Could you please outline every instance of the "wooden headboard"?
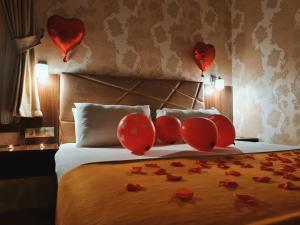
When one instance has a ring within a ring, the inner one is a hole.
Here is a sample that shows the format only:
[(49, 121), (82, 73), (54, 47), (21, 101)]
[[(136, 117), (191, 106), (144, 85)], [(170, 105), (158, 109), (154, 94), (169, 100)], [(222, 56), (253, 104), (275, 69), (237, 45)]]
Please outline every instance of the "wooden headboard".
[(86, 102), (104, 104), (145, 105), (150, 105), (152, 112), (152, 117), (155, 117), (155, 110), (160, 109), (164, 107), (184, 109), (195, 109), (204, 108), (204, 97), (203, 82), (201, 82), (155, 79), (149, 79), (122, 77), (78, 74), (62, 73), (60, 79), (60, 114), (59, 118), (60, 134), (60, 143), (75, 142), (74, 122), (71, 109), (74, 107), (74, 102)]

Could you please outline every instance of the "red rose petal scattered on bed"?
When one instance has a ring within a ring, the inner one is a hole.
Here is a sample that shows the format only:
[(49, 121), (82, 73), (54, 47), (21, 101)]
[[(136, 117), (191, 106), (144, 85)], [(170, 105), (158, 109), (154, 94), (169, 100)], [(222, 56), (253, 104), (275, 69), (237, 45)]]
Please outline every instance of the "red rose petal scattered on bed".
[(227, 172), (226, 170), (225, 175), (237, 176), (240, 176), (241, 175), (238, 171), (230, 170), (228, 171)]
[(167, 173), (165, 169), (162, 168), (158, 169), (158, 170), (154, 172), (154, 174), (159, 175), (166, 175)]
[(200, 168), (209, 169), (211, 168), (211, 166), (207, 164), (206, 164), (199, 165), (202, 167)]
[(257, 201), (255, 197), (249, 195), (243, 194), (235, 194), (235, 196), (239, 201), (249, 205), (257, 205)]
[(274, 171), (274, 168), (266, 166), (261, 166), (260, 169), (266, 171)]
[(194, 194), (190, 189), (186, 188), (180, 188), (175, 192), (175, 196), (179, 199), (184, 201), (188, 201), (192, 199), (194, 195)]
[(184, 167), (184, 165), (180, 162), (173, 162), (172, 161), (171, 166), (178, 167)]
[(278, 157), (277, 153), (268, 153), (267, 155), (271, 157)]
[(221, 164), (216, 165), (220, 168), (223, 169), (228, 169), (231, 167), (225, 164), (219, 163)]
[(206, 160), (196, 160), (196, 164), (207, 164), (209, 162)]
[(270, 161), (278, 161), (278, 158), (274, 157), (265, 157), (265, 160)]
[(243, 162), (239, 161), (240, 160), (237, 160), (233, 161), (233, 164), (238, 165), (243, 165)]
[(182, 180), (182, 176), (179, 176), (173, 175), (169, 173), (167, 173), (166, 176), (167, 180), (170, 181), (181, 181)]
[(283, 170), (274, 170), (273, 173), (274, 175), (278, 175), (281, 176), (286, 174), (287, 172)]
[(157, 164), (153, 163), (145, 163), (145, 166), (151, 168), (159, 168), (161, 167)]
[(136, 192), (146, 190), (146, 189), (143, 185), (137, 184), (127, 184), (126, 187), (127, 191), (130, 192)]
[(255, 176), (257, 177), (252, 177), (254, 181), (262, 183), (269, 183), (271, 179), (270, 177), (264, 176), (258, 177), (260, 176)]
[(200, 167), (193, 167), (195, 168), (191, 168), (187, 171), (190, 173), (201, 173), (201, 169), (203, 168)]
[(300, 164), (300, 158), (296, 157), (298, 158), (293, 158), (293, 159), (295, 162), (299, 162)]
[(290, 165), (280, 164), (279, 169), (283, 171), (289, 172), (293, 172), (297, 170), (292, 166)]
[(287, 183), (282, 183), (278, 185), (278, 187), (283, 189), (290, 190), (300, 190), (300, 187), (295, 185), (296, 184), (294, 184), (290, 182), (285, 182)]
[(300, 152), (294, 152), (295, 155), (300, 155)]
[(253, 165), (249, 164), (242, 164), (241, 167), (244, 168), (254, 168)]
[(282, 153), (282, 155), (288, 156), (292, 156), (292, 153), (290, 152), (284, 152), (286, 153)]
[(259, 163), (263, 166), (264, 166), (268, 167), (273, 166), (273, 162), (271, 161), (263, 161)]
[(278, 157), (279, 160), (284, 163), (292, 163), (292, 161), (290, 159), (282, 157)]
[(300, 168), (300, 162), (295, 162), (297, 163), (292, 164), (293, 167)]
[(147, 173), (143, 171), (142, 172), (142, 167), (132, 167), (130, 172), (133, 174), (135, 174), (146, 175)]
[(219, 187), (233, 188), (237, 188), (238, 186), (238, 185), (235, 181), (229, 180), (222, 180), (224, 181), (219, 181)]
[(283, 178), (294, 181), (300, 181), (300, 177), (295, 175), (296, 174), (288, 173), (286, 174), (285, 175), (284, 173)]
[(244, 158), (249, 159), (255, 159), (255, 157), (251, 155), (245, 155)]

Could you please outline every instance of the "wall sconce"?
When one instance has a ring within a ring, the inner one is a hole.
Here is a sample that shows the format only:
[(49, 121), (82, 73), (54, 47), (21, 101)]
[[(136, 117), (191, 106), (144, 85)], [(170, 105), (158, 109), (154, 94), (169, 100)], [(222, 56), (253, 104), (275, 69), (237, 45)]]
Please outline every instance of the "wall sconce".
[(215, 75), (211, 75), (203, 78), (203, 82), (205, 86), (205, 93), (206, 95), (210, 95), (214, 93), (216, 91), (222, 91), (224, 88), (225, 84), (224, 79), (220, 78), (222, 77), (216, 77)]
[(220, 77), (218, 77), (215, 81), (215, 89), (218, 91), (222, 91), (223, 90), (225, 85), (224, 84), (224, 79), (223, 79)]
[(36, 77), (39, 81), (44, 81), (48, 80), (49, 76), (48, 67), (47, 63), (43, 62), (39, 62), (35, 65), (35, 69)]

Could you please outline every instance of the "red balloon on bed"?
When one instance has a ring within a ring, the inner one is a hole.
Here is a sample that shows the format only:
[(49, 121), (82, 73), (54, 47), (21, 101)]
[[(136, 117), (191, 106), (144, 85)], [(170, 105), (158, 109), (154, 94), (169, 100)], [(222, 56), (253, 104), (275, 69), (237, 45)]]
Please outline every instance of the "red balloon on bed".
[(232, 144), (234, 144), (235, 136), (235, 129), (230, 119), (223, 115), (212, 115), (208, 117), (208, 118), (214, 122), (217, 127), (218, 132), (218, 136), (217, 145), (215, 146), (222, 147), (226, 147)]
[(181, 128), (181, 135), (184, 141), (192, 147), (201, 151), (209, 151), (216, 145), (217, 141), (217, 136), (218, 134), (216, 125), (210, 120), (205, 118), (199, 117), (194, 117), (196, 118), (191, 118), (186, 120), (183, 124)]
[(142, 155), (152, 147), (155, 141), (156, 134), (154, 125), (150, 119), (145, 115), (141, 113), (132, 113), (125, 116), (120, 122), (118, 126), (117, 133), (118, 138), (123, 147), (129, 149), (134, 154), (138, 155)]
[(158, 139), (164, 144), (174, 144), (180, 137), (180, 132), (181, 124), (180, 120), (176, 117), (172, 116), (161, 116), (157, 118), (155, 122), (155, 126), (157, 134)]

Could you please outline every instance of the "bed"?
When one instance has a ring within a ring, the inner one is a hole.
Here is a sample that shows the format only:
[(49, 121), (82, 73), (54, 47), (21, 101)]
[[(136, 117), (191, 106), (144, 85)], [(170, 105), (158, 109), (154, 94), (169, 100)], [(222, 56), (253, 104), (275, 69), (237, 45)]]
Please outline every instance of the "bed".
[[(204, 107), (204, 99), (202, 83), (198, 82), (166, 80), (148, 80), (133, 78), (124, 78), (108, 76), (97, 76), (77, 74), (61, 74), (60, 108), (60, 147), (55, 156), (58, 187), (56, 218), (56, 225), (115, 225), (124, 224), (128, 225), (147, 224), (173, 225), (212, 224), (300, 224), (300, 167), (300, 147), (263, 143), (237, 142), (233, 145), (226, 148), (216, 148), (211, 152), (203, 152), (197, 151), (185, 144), (165, 145), (158, 145), (154, 147), (143, 156), (136, 156), (119, 146), (96, 148), (81, 148), (75, 146), (74, 122), (71, 110), (75, 102), (90, 102), (104, 104), (121, 104), (136, 105), (149, 104), (153, 110), (165, 107), (185, 109), (198, 109)], [(178, 194), (182, 188), (191, 192), (193, 196), (187, 199)], [(128, 184), (137, 185), (138, 189), (129, 189)]]

